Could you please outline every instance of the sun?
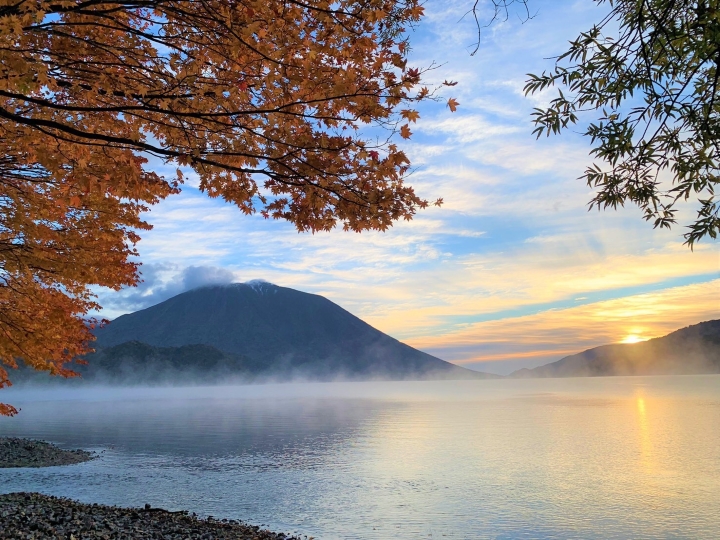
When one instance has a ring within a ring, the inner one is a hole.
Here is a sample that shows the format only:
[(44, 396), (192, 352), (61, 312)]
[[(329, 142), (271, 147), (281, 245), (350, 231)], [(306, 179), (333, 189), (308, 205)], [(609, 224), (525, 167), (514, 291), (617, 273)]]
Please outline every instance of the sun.
[(628, 344), (632, 344), (640, 342), (646, 341), (650, 338), (646, 338), (641, 336), (637, 334), (630, 334), (621, 340), (621, 343)]

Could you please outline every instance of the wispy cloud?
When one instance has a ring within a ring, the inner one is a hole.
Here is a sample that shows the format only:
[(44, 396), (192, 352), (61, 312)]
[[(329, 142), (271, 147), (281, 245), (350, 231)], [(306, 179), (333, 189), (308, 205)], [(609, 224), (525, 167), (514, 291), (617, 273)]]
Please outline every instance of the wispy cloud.
[(108, 317), (139, 310), (159, 303), (183, 292), (206, 285), (226, 284), (237, 281), (235, 274), (226, 268), (207, 266), (190, 266), (182, 268), (174, 264), (163, 263), (157, 264), (150, 263), (142, 266), (141, 271), (142, 282), (136, 287), (126, 288), (116, 293), (102, 290), (98, 292), (101, 301), (108, 307), (102, 315)]

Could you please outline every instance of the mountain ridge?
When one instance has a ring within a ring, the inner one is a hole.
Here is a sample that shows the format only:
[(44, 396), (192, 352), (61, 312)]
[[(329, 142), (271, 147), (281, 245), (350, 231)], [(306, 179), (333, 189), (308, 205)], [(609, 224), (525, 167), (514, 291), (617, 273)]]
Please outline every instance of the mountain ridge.
[(468, 370), (419, 351), (379, 331), (324, 297), (257, 280), (252, 282), (226, 285), (209, 285), (184, 292), (153, 306), (117, 318), (105, 327), (95, 331), (99, 352), (129, 342), (137, 342), (160, 348), (206, 345), (231, 355), (238, 355), (264, 367), (263, 374), (324, 380), (342, 377), (352, 379), (381, 378), (494, 378), (499, 376)]
[(533, 378), (644, 375), (707, 374), (720, 373), (720, 320), (710, 320), (676, 330), (664, 336), (632, 344), (612, 344), (599, 346), (532, 369), (524, 368), (511, 373), (508, 378)]

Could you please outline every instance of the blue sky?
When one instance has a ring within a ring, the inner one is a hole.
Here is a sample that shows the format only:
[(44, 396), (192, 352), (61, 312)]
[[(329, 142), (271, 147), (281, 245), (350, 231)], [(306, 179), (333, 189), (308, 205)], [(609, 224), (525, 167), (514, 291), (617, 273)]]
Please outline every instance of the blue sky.
[[(202, 195), (189, 181), (182, 193), (155, 206), (146, 218), (155, 226), (139, 244), (145, 282), (138, 288), (117, 292), (99, 291), (108, 318), (151, 305), (197, 285), (259, 279), (323, 295), (390, 335), (446, 360), (497, 373), (543, 364), (599, 344), (652, 338), (684, 326), (717, 317), (720, 310), (720, 253), (716, 242), (704, 241), (692, 252), (682, 244), (682, 228), (659, 231), (641, 219), (640, 210), (632, 206), (617, 211), (587, 212), (591, 191), (578, 177), (590, 163), (589, 142), (575, 132), (535, 141), (530, 111), (553, 97), (551, 91), (528, 98), (521, 92), (528, 72), (538, 73), (553, 66), (549, 58), (564, 51), (567, 41), (599, 20), (605, 11), (590, 0), (562, 1), (529, 0), (532, 19), (524, 22), (521, 9), (483, 31), (479, 52), (471, 57), (477, 31), (470, 17), (461, 21), (471, 2), (430, 0), (426, 5), (426, 16), (412, 35), (411, 64), (420, 67), (436, 62), (442, 66), (429, 74), (428, 83), (455, 80), (458, 86), (443, 90), (445, 98), (455, 97), (461, 105), (453, 115), (442, 102), (423, 105), (410, 142), (399, 141), (416, 167), (408, 182), (426, 199), (444, 198), (444, 206), (421, 211), (413, 221), (400, 223), (388, 232), (298, 234), (290, 224), (241, 214), (235, 207)], [(689, 220), (694, 209), (690, 203), (680, 217)]]

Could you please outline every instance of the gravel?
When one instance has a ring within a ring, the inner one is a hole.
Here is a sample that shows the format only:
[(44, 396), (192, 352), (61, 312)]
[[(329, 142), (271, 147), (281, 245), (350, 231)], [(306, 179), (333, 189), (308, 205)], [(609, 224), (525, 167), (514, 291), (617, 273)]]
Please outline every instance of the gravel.
[(0, 468), (29, 467), (44, 467), (75, 464), (91, 460), (95, 457), (92, 453), (81, 450), (64, 450), (52, 444), (46, 442), (27, 439), (0, 437)]
[(124, 508), (94, 504), (84, 504), (73, 500), (34, 493), (13, 493), (0, 496), (0, 539), (27, 540), (98, 540), (102, 539), (127, 540), (300, 540), (299, 537), (270, 532), (240, 521), (208, 518), (202, 519), (185, 511), (175, 512), (154, 508)]

